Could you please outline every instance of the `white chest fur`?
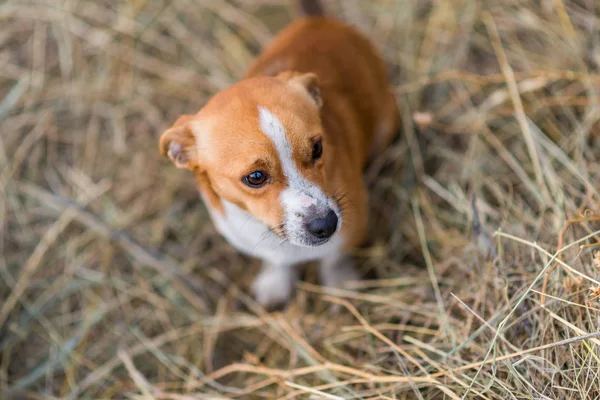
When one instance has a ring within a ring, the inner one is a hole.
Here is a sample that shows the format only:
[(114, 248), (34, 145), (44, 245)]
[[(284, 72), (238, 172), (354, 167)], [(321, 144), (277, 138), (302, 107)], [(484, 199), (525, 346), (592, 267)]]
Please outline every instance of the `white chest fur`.
[(224, 217), (218, 212), (209, 208), (212, 218), (218, 231), (235, 247), (244, 254), (261, 259), (273, 265), (289, 265), (323, 258), (339, 252), (342, 244), (342, 237), (338, 232), (329, 242), (317, 247), (302, 247), (293, 245), (270, 232), (267, 226), (248, 213), (242, 210), (232, 203), (222, 200), (225, 211)]

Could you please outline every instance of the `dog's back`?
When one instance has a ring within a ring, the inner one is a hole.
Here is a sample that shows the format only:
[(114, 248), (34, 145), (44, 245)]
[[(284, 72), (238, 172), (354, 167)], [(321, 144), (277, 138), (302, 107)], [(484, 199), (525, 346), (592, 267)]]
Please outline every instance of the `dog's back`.
[[(391, 95), (384, 61), (370, 41), (355, 29), (333, 18), (322, 15), (323, 9), (318, 1), (299, 1), (307, 17), (295, 21), (278, 34), (273, 43), (265, 49), (249, 70), (247, 76), (267, 75), (274, 76), (284, 71), (313, 72), (319, 77), (319, 84), (324, 102), (322, 116), (325, 127), (338, 144), (353, 156), (353, 163), (362, 168), (373, 145), (384, 146), (395, 130), (396, 122), (396, 107), (394, 99)], [(377, 135), (390, 137), (378, 139)]]

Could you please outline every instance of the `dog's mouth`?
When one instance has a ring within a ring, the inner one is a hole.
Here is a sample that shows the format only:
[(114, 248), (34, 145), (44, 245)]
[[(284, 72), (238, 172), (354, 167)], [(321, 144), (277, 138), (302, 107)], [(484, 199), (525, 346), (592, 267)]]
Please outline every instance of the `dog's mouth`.
[(312, 243), (300, 245), (301, 247), (305, 247), (309, 248), (314, 247), (318, 247), (323, 245), (329, 242), (333, 237), (333, 236), (326, 239), (322, 239), (314, 241), (310, 242)]
[(307, 235), (302, 235), (302, 237), (294, 237), (294, 238), (287, 236), (279, 236), (284, 240), (295, 246), (309, 249), (310, 248), (315, 248), (324, 245), (332, 240), (336, 235), (335, 233), (330, 237), (321, 239), (317, 239), (311, 238)]

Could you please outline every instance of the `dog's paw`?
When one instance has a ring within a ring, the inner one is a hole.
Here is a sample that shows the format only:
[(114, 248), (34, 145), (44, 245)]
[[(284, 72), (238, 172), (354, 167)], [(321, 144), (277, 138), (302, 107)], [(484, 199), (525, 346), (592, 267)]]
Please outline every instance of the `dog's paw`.
[(284, 307), (289, 301), (294, 291), (294, 282), (295, 284), (294, 274), (290, 267), (267, 267), (257, 277), (253, 284), (253, 291), (256, 301), (265, 308), (271, 310)]

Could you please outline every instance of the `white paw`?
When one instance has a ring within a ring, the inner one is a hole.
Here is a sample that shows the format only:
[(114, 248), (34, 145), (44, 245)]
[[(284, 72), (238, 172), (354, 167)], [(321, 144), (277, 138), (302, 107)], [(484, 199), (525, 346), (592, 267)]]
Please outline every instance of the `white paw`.
[(291, 267), (267, 267), (257, 277), (253, 284), (253, 291), (257, 302), (266, 308), (271, 308), (286, 305), (294, 292), (295, 275)]

